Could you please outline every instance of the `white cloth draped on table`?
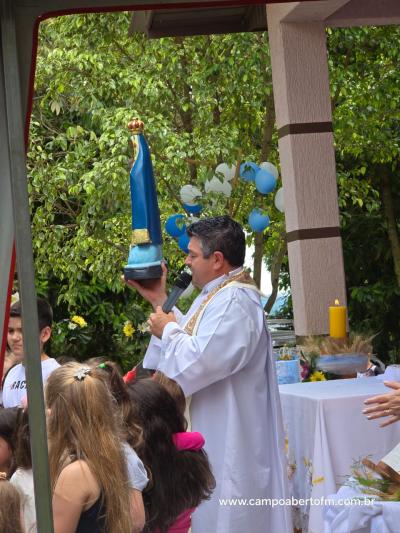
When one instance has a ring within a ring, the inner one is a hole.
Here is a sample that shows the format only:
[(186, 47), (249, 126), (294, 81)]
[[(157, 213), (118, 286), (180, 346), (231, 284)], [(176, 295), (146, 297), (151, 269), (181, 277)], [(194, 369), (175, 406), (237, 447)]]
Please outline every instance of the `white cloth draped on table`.
[[(324, 513), (324, 533), (397, 533), (400, 529), (400, 502), (375, 501), (370, 505), (358, 505), (357, 501), (361, 500), (365, 497), (373, 499), (372, 497), (361, 493), (355, 488), (348, 486), (342, 486), (336, 494), (328, 496), (328, 499), (335, 502), (325, 506)], [(348, 500), (354, 499), (351, 505)]]
[[(284, 455), (284, 439), (280, 403), (271, 343), (258, 293), (254, 289), (229, 285), (215, 295), (205, 309), (196, 334), (190, 337), (182, 328), (213, 289), (227, 278), (223, 276), (206, 284), (185, 317), (175, 310), (178, 323), (170, 323), (165, 327), (161, 341), (152, 337), (144, 362), (144, 368), (157, 368), (179, 383), (187, 397), (191, 396), (190, 410), (192, 429), (203, 434), (206, 442), (205, 447), (210, 459), (217, 484), (211, 500), (200, 505), (193, 516), (192, 533), (238, 533), (287, 532), (292, 531), (290, 507), (262, 504), (261, 499), (288, 499), (286, 462)], [(221, 500), (235, 499), (225, 505)], [(239, 503), (236, 499), (246, 499), (246, 503)], [(234, 276), (240, 269), (229, 273)]]

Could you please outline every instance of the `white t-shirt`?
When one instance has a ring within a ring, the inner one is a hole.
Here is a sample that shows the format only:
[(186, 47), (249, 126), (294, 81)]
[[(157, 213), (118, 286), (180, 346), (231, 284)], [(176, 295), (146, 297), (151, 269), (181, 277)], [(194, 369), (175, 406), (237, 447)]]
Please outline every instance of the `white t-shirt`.
[(132, 488), (142, 492), (147, 485), (149, 480), (148, 479), (147, 473), (142, 461), (140, 459), (134, 450), (125, 442), (123, 444), (123, 449), (127, 465), (128, 472), (129, 484), (130, 488)]
[[(3, 405), (5, 408), (21, 406), (23, 400), (26, 396), (26, 381), (25, 366), (21, 363), (20, 363), (10, 369), (5, 379), (3, 387)], [(51, 372), (60, 366), (56, 360), (52, 358), (48, 358), (41, 362), (43, 386), (45, 384)]]
[(26, 533), (37, 533), (34, 488), (32, 469), (26, 469), (18, 468), (12, 476), (10, 480), (12, 484), (18, 488), (22, 496), (22, 508), (24, 517), (25, 529)]

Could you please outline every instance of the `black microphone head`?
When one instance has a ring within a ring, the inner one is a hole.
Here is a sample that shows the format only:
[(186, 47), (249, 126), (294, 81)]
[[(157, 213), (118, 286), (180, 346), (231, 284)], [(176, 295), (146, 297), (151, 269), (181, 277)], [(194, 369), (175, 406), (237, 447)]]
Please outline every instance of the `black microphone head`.
[(178, 275), (174, 283), (174, 286), (184, 290), (188, 287), (191, 282), (192, 278), (192, 275), (187, 272), (188, 271), (182, 270)]

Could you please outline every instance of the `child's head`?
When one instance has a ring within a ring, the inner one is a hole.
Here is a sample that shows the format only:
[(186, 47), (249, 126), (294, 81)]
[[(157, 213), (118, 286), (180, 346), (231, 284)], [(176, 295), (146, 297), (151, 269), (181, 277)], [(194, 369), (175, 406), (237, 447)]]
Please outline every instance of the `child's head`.
[(138, 425), (136, 415), (129, 397), (126, 385), (122, 377), (118, 366), (115, 362), (109, 361), (104, 358), (92, 358), (86, 362), (92, 367), (96, 368), (100, 375), (105, 381), (110, 390), (113, 397), (117, 404), (121, 416), (124, 433), (124, 437), (131, 447), (137, 449), (143, 443), (142, 428)]
[(3, 478), (0, 478), (0, 531), (3, 533), (23, 533), (24, 529), (22, 523), (21, 497), (19, 491), (8, 481)]
[(145, 441), (147, 442), (146, 435), (160, 432), (160, 438), (164, 438), (178, 432), (182, 432), (186, 430), (187, 424), (183, 413), (174, 399), (164, 386), (151, 379), (146, 378), (135, 381), (128, 385), (128, 391), (145, 434)]
[(23, 409), (19, 409), (18, 421), (15, 433), (15, 467), (25, 469), (27, 470), (32, 468), (32, 463), (30, 443), (29, 420), (27, 408)]
[[(98, 439), (104, 432), (107, 434), (112, 432), (119, 436), (119, 429), (115, 412), (115, 405), (110, 392), (103, 378), (97, 369), (92, 368), (80, 363), (68, 363), (53, 371), (48, 379), (45, 391), (46, 405), (49, 411), (48, 420), (48, 433), (53, 449), (63, 448), (74, 455), (82, 455), (89, 457), (103, 442), (102, 438)], [(96, 450), (103, 454), (105, 450)], [(93, 442), (94, 449), (91, 448)]]
[(14, 435), (17, 428), (19, 408), (14, 407), (10, 408), (0, 409), (0, 472), (5, 472), (8, 476), (12, 473), (15, 444), (15, 439)]
[(120, 437), (122, 432), (116, 412), (116, 404), (104, 379), (99, 370), (79, 363), (68, 363), (53, 371), (48, 379), (45, 391), (46, 404), (48, 411), (49, 460), (52, 483), (54, 487), (60, 473), (66, 464), (75, 460), (85, 460), (99, 484), (101, 492), (107, 503), (106, 519), (107, 529), (111, 533), (129, 530), (130, 525), (129, 502), (129, 494), (127, 490), (127, 472)]
[(162, 372), (156, 371), (152, 377), (153, 380), (163, 386), (169, 393), (173, 398), (182, 414), (186, 413), (185, 412), (186, 406), (186, 401), (184, 393), (181, 387), (176, 381), (169, 378)]
[[(21, 301), (17, 301), (10, 307), (10, 315), (8, 328), (7, 341), (10, 349), (20, 363), (24, 359), (23, 344), (22, 315)], [(44, 298), (37, 298), (37, 305), (39, 328), (39, 335), (40, 347), (42, 351), (44, 345), (49, 339), (51, 335), (51, 329), (53, 317), (52, 309), (49, 303)]]

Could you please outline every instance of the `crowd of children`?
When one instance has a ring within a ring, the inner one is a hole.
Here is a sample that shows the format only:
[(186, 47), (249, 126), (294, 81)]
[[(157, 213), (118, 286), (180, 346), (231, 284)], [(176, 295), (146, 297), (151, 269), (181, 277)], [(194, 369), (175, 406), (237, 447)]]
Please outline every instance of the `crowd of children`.
[[(208, 458), (203, 449), (204, 440), (201, 434), (186, 431), (185, 398), (179, 386), (158, 372), (151, 378), (137, 379), (126, 385), (113, 362), (94, 359), (82, 363), (69, 362), (61, 366), (43, 352), (45, 343), (50, 337), (52, 316), (50, 305), (40, 298), (38, 304), (40, 346), (45, 398), (54, 527), (55, 533), (131, 533), (143, 531), (147, 533), (187, 533), (190, 528), (192, 511), (204, 500), (209, 498), (215, 485)], [(16, 302), (11, 309), (8, 343), (18, 363), (10, 368), (3, 379), (3, 401), (4, 407), (0, 408), (0, 532), (37, 532), (31, 458), (20, 304)]]

